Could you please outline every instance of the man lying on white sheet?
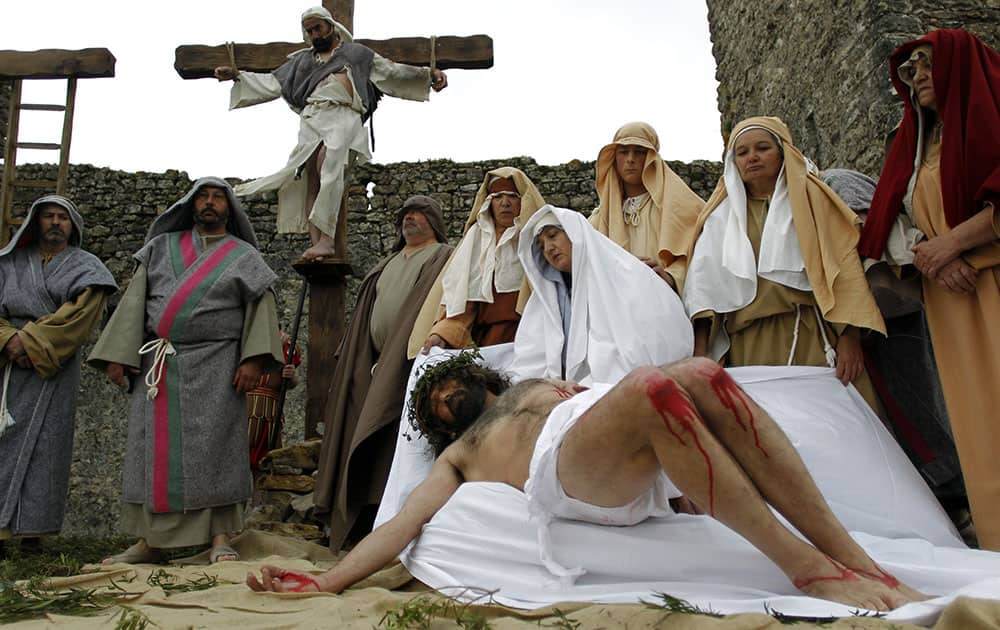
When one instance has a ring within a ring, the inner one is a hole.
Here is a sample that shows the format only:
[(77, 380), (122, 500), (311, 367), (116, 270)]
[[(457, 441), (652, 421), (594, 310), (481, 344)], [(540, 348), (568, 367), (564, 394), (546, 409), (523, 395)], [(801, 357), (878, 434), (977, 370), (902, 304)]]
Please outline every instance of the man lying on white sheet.
[[(601, 523), (627, 524), (670, 509), (664, 499), (674, 485), (696, 506), (740, 534), (776, 564), (796, 587), (809, 595), (872, 610), (887, 610), (924, 597), (881, 569), (848, 534), (830, 510), (788, 439), (771, 419), (715, 362), (702, 358), (687, 359), (663, 368), (646, 367), (634, 370), (604, 394), (557, 380), (530, 379), (496, 395), (503, 378), (460, 355), (453, 373), (447, 361), (424, 374), (437, 384), (414, 391), (415, 420), (438, 455), (430, 476), (412, 492), (399, 514), (366, 537), (334, 568), (316, 578), (266, 565), (260, 579), (250, 574), (246, 581), (253, 590), (338, 592), (382, 568), (419, 535), (422, 528), (466, 480), (502, 482), (525, 492), (533, 511)], [(768, 502), (810, 541), (802, 540), (781, 524), (768, 508)], [(571, 578), (574, 572), (558, 566), (542, 546), (543, 560), (549, 569)]]

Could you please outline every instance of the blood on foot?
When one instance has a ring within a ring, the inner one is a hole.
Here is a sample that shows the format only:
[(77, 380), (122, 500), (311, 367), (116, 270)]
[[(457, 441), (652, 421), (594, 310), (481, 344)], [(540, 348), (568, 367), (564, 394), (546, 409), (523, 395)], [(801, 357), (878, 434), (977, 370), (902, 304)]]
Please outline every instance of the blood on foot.
[(738, 404), (745, 410), (750, 428), (753, 434), (755, 446), (767, 458), (767, 453), (760, 443), (759, 437), (755, 423), (755, 418), (746, 395), (743, 391), (728, 374), (723, 367), (719, 367), (711, 377), (710, 382), (718, 400), (732, 413), (737, 423), (743, 431), (747, 432), (747, 427), (741, 419)]
[(811, 578), (798, 578), (793, 581), (793, 585), (800, 590), (802, 590), (818, 582), (835, 581), (856, 581), (860, 579), (852, 570), (842, 566), (832, 560), (828, 560), (837, 572), (837, 575), (825, 576), (819, 576)]
[[(701, 444), (694, 425), (700, 421), (692, 402), (673, 380), (662, 376), (650, 376), (647, 381), (647, 394), (653, 406), (662, 418), (667, 430), (684, 446), (688, 446), (681, 434), (682, 430), (688, 432), (691, 436), (695, 446), (705, 460), (708, 479), (708, 514), (714, 516), (714, 471), (710, 457)], [(671, 417), (681, 427), (675, 428), (671, 421)]]
[(900, 583), (898, 579), (892, 575), (884, 571), (881, 567), (876, 564), (876, 572), (871, 572), (859, 569), (850, 569), (854, 572), (870, 579), (880, 582), (891, 589), (898, 589)]
[[(320, 587), (317, 581), (312, 577), (306, 574), (293, 571), (285, 571), (279, 576), (287, 592), (304, 592), (310, 586), (314, 586), (318, 592)], [(290, 583), (295, 586), (286, 586)]]

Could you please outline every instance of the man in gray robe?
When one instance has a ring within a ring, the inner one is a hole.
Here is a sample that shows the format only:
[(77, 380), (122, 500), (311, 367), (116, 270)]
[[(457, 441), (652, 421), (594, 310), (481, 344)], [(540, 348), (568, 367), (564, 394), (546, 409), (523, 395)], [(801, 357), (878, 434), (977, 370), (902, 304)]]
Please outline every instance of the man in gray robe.
[(407, 359), (407, 345), (414, 322), (427, 295), (451, 253), (439, 204), (430, 196), (416, 195), (407, 199), (396, 216), (397, 240), (390, 255), (381, 260), (363, 279), (349, 328), (337, 353), (337, 360), (324, 417), (324, 432), (314, 497), (318, 513), (329, 513), (331, 549), (340, 549), (352, 531), (362, 535), (369, 531), (386, 483), (393, 457), (406, 384), (412, 361)]
[(35, 201), (18, 233), (0, 253), (0, 447), (0, 539), (22, 536), (22, 544), (37, 545), (40, 534), (58, 533), (62, 526), (71, 467), (76, 399), (80, 380), (79, 349), (103, 316), (107, 296), (118, 288), (112, 275), (95, 255), (82, 250), (83, 219), (70, 199), (51, 194)]
[(411, 100), (427, 100), (429, 88), (439, 91), (447, 86), (447, 76), (440, 70), (395, 63), (382, 57), (366, 46), (353, 42), (351, 33), (321, 5), (304, 11), (301, 18), (303, 38), (311, 47), (292, 53), (284, 64), (271, 73), (240, 72), (229, 66), (216, 67), (215, 76), (220, 80), (233, 80), (230, 109), (253, 105), (282, 97), (300, 117), (299, 137), (286, 166), (276, 173), (239, 186), (236, 190), (242, 196), (277, 188), (279, 195), (278, 231), (298, 233), (309, 231), (313, 245), (302, 254), (305, 260), (318, 260), (334, 255), (334, 241), (346, 178), (345, 169), (358, 158), (365, 163), (371, 156), (363, 123), (370, 117), (383, 93)]
[(156, 562), (162, 548), (198, 545), (212, 541), (211, 561), (239, 558), (228, 542), (228, 534), (243, 528), (243, 504), (252, 494), (248, 453), (245, 392), (256, 386), (263, 369), (282, 360), (275, 301), (270, 288), (276, 277), (260, 255), (254, 231), (230, 186), (220, 178), (203, 178), (181, 199), (153, 222), (143, 247), (134, 255), (139, 265), (126, 292), (88, 360), (121, 387), (138, 376), (131, 398), (126, 452), (123, 471), (122, 531), (140, 538), (136, 544), (105, 562)]

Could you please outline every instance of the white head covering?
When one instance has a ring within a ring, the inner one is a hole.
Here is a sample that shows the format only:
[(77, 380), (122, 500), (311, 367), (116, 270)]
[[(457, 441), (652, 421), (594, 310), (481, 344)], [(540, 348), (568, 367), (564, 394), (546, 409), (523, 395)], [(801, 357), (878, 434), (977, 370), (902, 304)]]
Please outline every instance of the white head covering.
[(523, 279), (523, 270), (517, 256), (517, 239), (521, 228), (520, 217), (515, 217), (513, 225), (505, 229), (498, 242), (496, 235), (496, 228), (490, 211), (494, 194), (488, 194), (478, 210), (475, 224), (469, 229), (457, 247), (448, 267), (442, 275), (443, 303), (446, 309), (446, 317), (452, 317), (465, 311), (467, 301), (493, 303), (493, 287), (499, 293), (519, 292)]
[[(324, 6), (315, 6), (308, 9), (302, 14), (300, 23), (310, 18), (319, 18), (329, 23), (334, 27), (335, 31), (343, 43), (348, 43), (353, 41), (353, 37), (350, 31), (342, 24), (334, 20), (331, 13)], [(304, 40), (308, 43), (312, 43), (303, 27), (302, 32)]]
[[(727, 196), (707, 219), (695, 245), (684, 286), (684, 305), (691, 315), (706, 311), (725, 313), (736, 311), (750, 304), (756, 296), (758, 275), (774, 282), (803, 291), (811, 290), (792, 216), (784, 163), (781, 167), (769, 205), (756, 264), (752, 246), (747, 233), (747, 200), (746, 189), (735, 163), (734, 149), (736, 141), (743, 133), (753, 129), (763, 129), (774, 137), (779, 147), (783, 147), (782, 140), (771, 130), (761, 125), (749, 125), (732, 138), (725, 157), (723, 177)], [(807, 162), (807, 170), (815, 169), (811, 162)]]
[[(599, 382), (615, 383), (631, 370), (644, 365), (664, 365), (692, 355), (693, 331), (680, 299), (672, 289), (644, 263), (600, 233), (580, 213), (546, 204), (527, 221), (518, 244), (519, 256), (532, 290), (517, 331), (514, 344), (515, 358), (510, 370), (518, 379), (536, 377), (560, 378), (564, 344), (566, 348), (565, 379), (586, 383)], [(569, 333), (565, 335), (554, 282), (544, 279), (540, 259), (533, 255), (534, 236), (546, 225), (560, 225), (572, 243), (572, 300)]]

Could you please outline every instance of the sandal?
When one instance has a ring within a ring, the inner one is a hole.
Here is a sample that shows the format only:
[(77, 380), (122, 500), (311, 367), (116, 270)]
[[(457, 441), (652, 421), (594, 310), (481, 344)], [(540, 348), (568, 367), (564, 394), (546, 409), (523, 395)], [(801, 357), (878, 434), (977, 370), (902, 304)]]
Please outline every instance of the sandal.
[(103, 560), (102, 564), (106, 565), (119, 563), (132, 564), (158, 564), (162, 562), (162, 556), (161, 551), (157, 548), (153, 548), (140, 542), (137, 542), (121, 553), (113, 555)]
[[(238, 561), (240, 557), (238, 552), (229, 545), (227, 544), (222, 544), (217, 546), (212, 547), (209, 556), (210, 563), (215, 564), (222, 561)], [(221, 558), (229, 556), (226, 560), (221, 560)]]

